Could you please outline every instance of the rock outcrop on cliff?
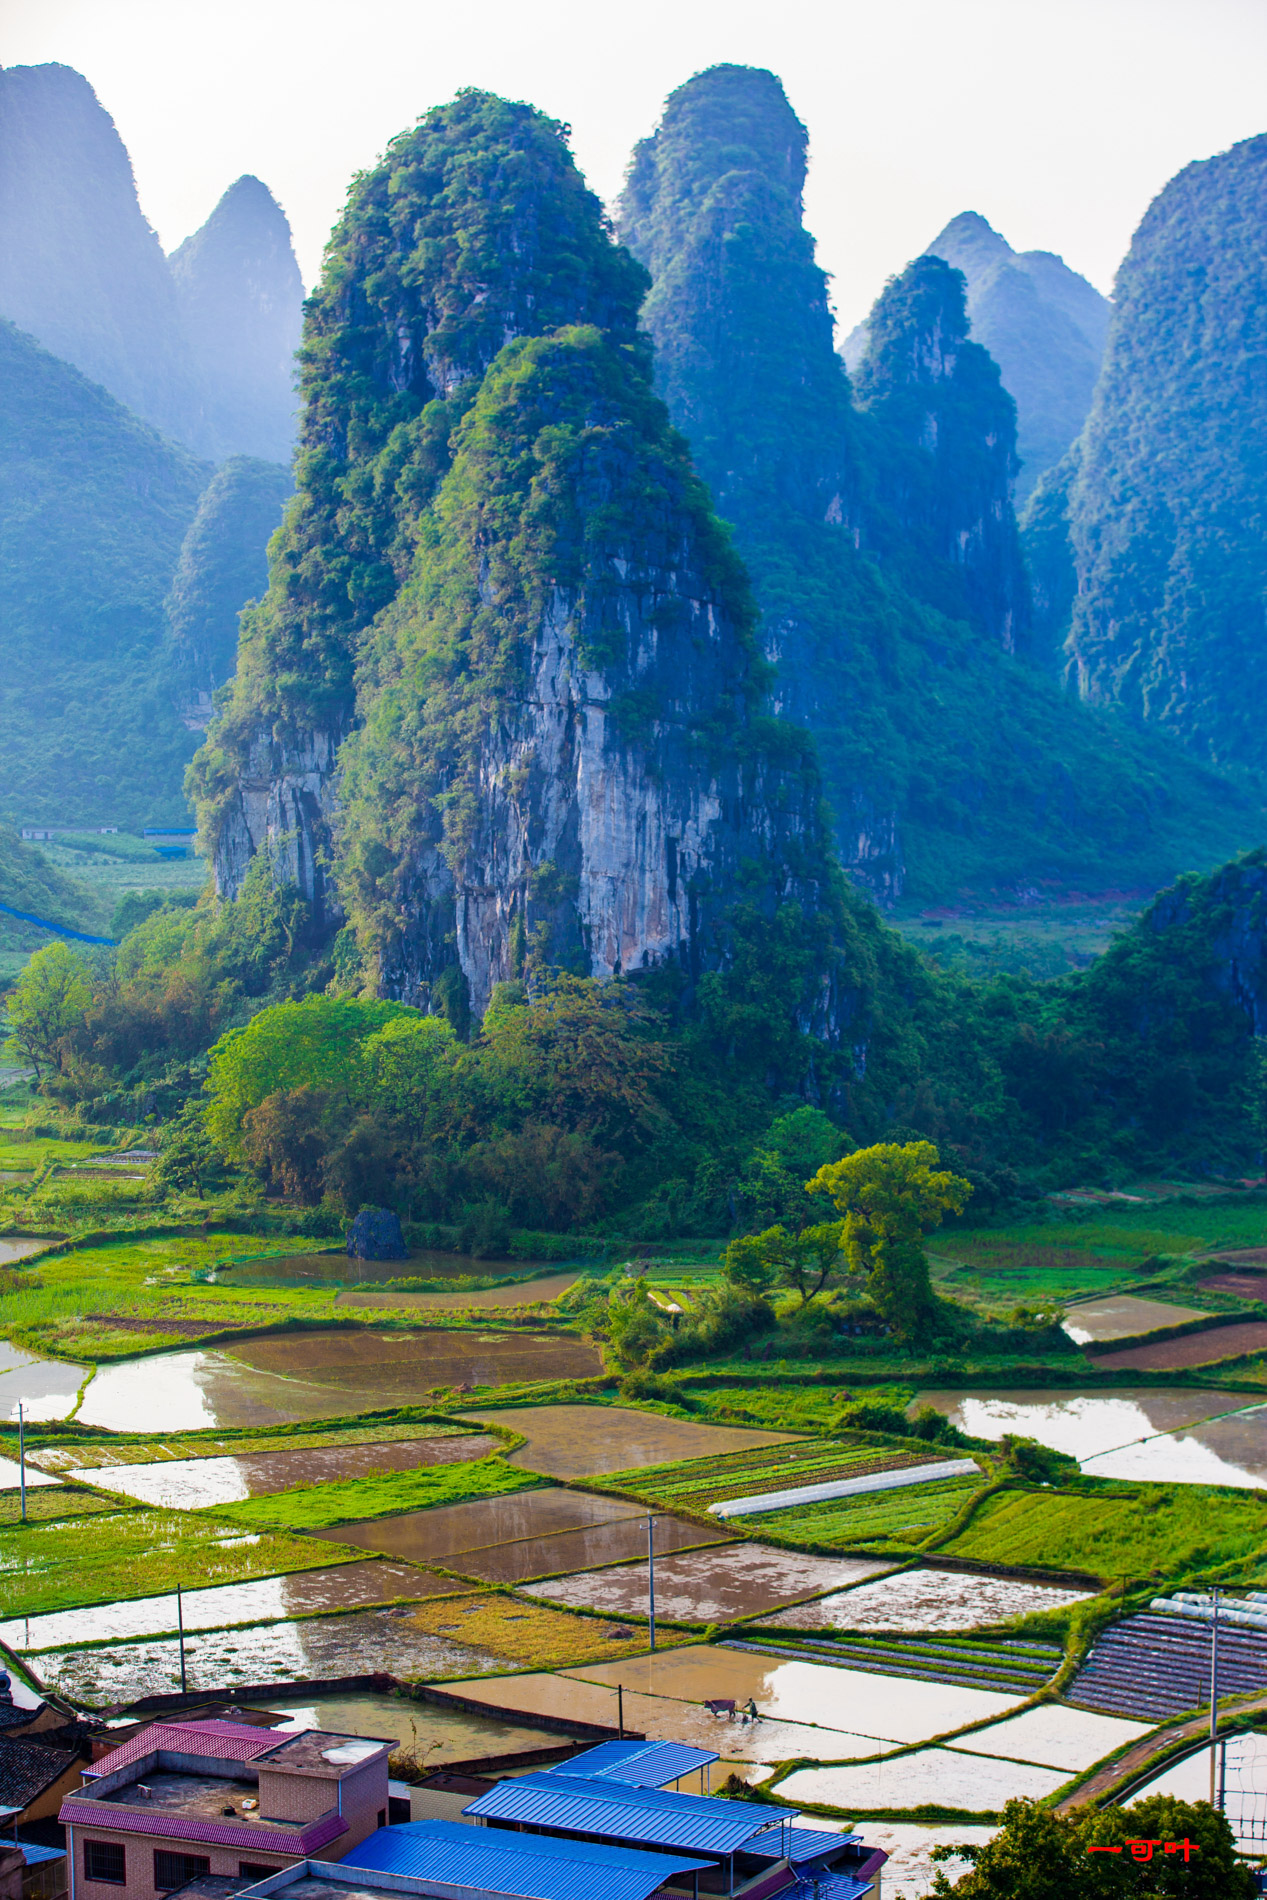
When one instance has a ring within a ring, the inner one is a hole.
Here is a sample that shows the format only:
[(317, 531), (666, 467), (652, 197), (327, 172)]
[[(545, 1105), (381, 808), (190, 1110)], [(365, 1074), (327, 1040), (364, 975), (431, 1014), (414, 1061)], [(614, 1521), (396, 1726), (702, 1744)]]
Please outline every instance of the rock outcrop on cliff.
[(293, 487), (289, 469), (273, 463), (239, 455), (224, 462), (207, 485), (182, 544), (165, 607), (170, 666), (176, 702), (188, 727), (205, 731), (216, 689), (231, 678), (236, 667), (239, 614), (248, 602), (263, 594), (268, 584), (267, 542), (281, 523), (283, 506)]
[(1224, 800), (1210, 781), (1111, 723), (1092, 720), (1005, 648), (1027, 642), (1025, 592), (1008, 489), (1014, 454), (1014, 415), (988, 355), (966, 337), (962, 282), (943, 266), (918, 267), (886, 295), (876, 357), (861, 380), (867, 408), (856, 407), (833, 342), (827, 286), (801, 215), (807, 137), (772, 73), (725, 65), (700, 74), (670, 95), (659, 129), (636, 148), (617, 216), (620, 233), (653, 275), (642, 317), (656, 345), (656, 380), (752, 576), (780, 710), (808, 725), (819, 749), (842, 861), (880, 897), (956, 898), (972, 888), (1160, 883), (1186, 863), (1216, 861), (1254, 834), (1241, 793)]
[(206, 426), (217, 455), (243, 455), (288, 464), (294, 444), (297, 408), (295, 354), (300, 340), (303, 288), (286, 217), (266, 186), (259, 179), (245, 175), (227, 190), (203, 226), (174, 251), (169, 260), (186, 337), (205, 395)]
[[(949, 222), (923, 253), (941, 259), (965, 275), (970, 334), (997, 362), (1004, 386), (1017, 405), (1017, 506), (1023, 505), (1046, 470), (1058, 462), (1082, 428), (1089, 411), (1101, 363), (1112, 306), (1106, 298), (1054, 253), (1043, 251), (1018, 252), (976, 212), (964, 212)], [(855, 371), (866, 353), (870, 326), (864, 322), (850, 334), (841, 350), (848, 370)]]
[(234, 696), (199, 762), (204, 826), (222, 893), (232, 897), (259, 851), (303, 888), (328, 926), (347, 918), (365, 978), (381, 992), (426, 1007), (486, 1008), (494, 986), (548, 965), (600, 976), (662, 970), (689, 990), (750, 957), (753, 931), (790, 934), (786, 1007), (804, 1030), (833, 1042), (860, 1040), (858, 982), (837, 974), (850, 905), (830, 860), (811, 745), (768, 715), (747, 580), (651, 385), (650, 356), (636, 326), (647, 277), (611, 234), (572, 162), (561, 127), (527, 107), (468, 92), (392, 144), (383, 165), (356, 182), (306, 319), (299, 493), (273, 550), (270, 592), (246, 620)]
[(1267, 763), (1262, 711), (1267, 695), (1267, 539), (1263, 529), (1267, 476), (1267, 134), (1188, 167), (1167, 185), (1147, 211), (1117, 277), (1113, 323), (1095, 403), (1065, 485), (1072, 573), (1062, 597), (1073, 596), (1067, 651), (1070, 675), (1084, 699), (1121, 706), (1137, 719), (1166, 727), (1206, 759), (1259, 767)]
[(0, 322), (0, 813), (17, 822), (144, 824), (184, 820), (181, 779), (195, 742), (177, 715), (164, 648), (163, 603), (179, 553), (211, 469), (140, 421), (107, 393), (10, 324)]
[(181, 322), (175, 288), (158, 239), (140, 211), (128, 153), (86, 78), (64, 65), (0, 69), (0, 313), (160, 430), (203, 453), (208, 445), (199, 384)]

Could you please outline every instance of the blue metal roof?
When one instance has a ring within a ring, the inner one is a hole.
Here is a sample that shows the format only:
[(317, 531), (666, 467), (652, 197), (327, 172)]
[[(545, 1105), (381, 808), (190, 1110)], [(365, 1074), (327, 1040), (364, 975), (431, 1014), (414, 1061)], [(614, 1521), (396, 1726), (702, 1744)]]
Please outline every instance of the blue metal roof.
[(57, 1859), (64, 1858), (66, 1850), (62, 1848), (54, 1848), (26, 1842), (17, 1842), (22, 1848), (27, 1864), (32, 1866)]
[(788, 1858), (795, 1863), (808, 1863), (838, 1852), (844, 1848), (860, 1844), (860, 1836), (846, 1832), (836, 1832), (825, 1829), (793, 1827), (787, 1831)]
[(591, 1834), (615, 1840), (717, 1854), (731, 1854), (771, 1824), (792, 1823), (796, 1812), (677, 1792), (632, 1788), (604, 1777), (583, 1778), (550, 1771), (503, 1780), (463, 1810), (469, 1816)]
[(517, 1833), (436, 1819), (381, 1828), (345, 1856), (340, 1867), (470, 1886), (523, 1900), (591, 1900), (600, 1887), (605, 1900), (646, 1900), (677, 1873), (705, 1868), (711, 1863), (674, 1854), (647, 1853), (628, 1848)]
[(720, 1759), (719, 1753), (677, 1743), (653, 1741), (617, 1740), (601, 1744), (545, 1772), (558, 1772), (574, 1777), (600, 1776), (638, 1787), (659, 1789)]

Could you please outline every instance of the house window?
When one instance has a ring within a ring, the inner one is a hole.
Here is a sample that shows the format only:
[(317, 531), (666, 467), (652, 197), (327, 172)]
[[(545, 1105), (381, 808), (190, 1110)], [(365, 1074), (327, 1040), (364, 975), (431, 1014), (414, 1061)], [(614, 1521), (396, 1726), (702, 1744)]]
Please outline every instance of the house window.
[(160, 1892), (170, 1891), (199, 1876), (210, 1874), (210, 1862), (208, 1857), (165, 1851), (154, 1851), (154, 1886)]
[(388, 1818), (386, 1809), (377, 1811), (377, 1827), (382, 1828), (386, 1827)]
[(118, 1885), (126, 1885), (125, 1853), (124, 1847), (117, 1843), (86, 1840), (84, 1844), (84, 1871), (86, 1880)]
[(239, 1861), (239, 1877), (256, 1881), (265, 1878), (280, 1870), (275, 1866), (244, 1861)]

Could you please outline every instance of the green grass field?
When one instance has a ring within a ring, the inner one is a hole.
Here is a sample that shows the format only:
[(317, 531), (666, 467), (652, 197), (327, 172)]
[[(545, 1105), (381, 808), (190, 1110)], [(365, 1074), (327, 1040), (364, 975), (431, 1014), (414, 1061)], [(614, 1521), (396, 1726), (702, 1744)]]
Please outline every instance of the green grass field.
[(118, 1509), (97, 1516), (0, 1530), (0, 1615), (28, 1614), (173, 1591), (178, 1583), (187, 1588), (235, 1582), (339, 1562), (341, 1558), (364, 1555), (327, 1541), (282, 1534), (251, 1534), (238, 1525), (196, 1514), (171, 1511)]
[(343, 1523), (402, 1513), (530, 1488), (541, 1481), (536, 1475), (507, 1465), (498, 1455), (467, 1463), (380, 1473), (358, 1479), (330, 1481), (214, 1508), (215, 1517), (250, 1529), (303, 1531), (328, 1528)]
[(750, 1534), (800, 1544), (842, 1549), (879, 1542), (921, 1543), (954, 1518), (974, 1492), (980, 1488), (981, 1480), (965, 1477), (797, 1507), (791, 1510), (739, 1521)]
[(1267, 1498), (1260, 1493), (1191, 1486), (1106, 1485), (1103, 1490), (1064, 1493), (1005, 1490), (985, 1500), (964, 1530), (950, 1542), (936, 1546), (939, 1552), (984, 1563), (1085, 1571), (1109, 1580), (1125, 1576), (1138, 1580), (1153, 1576), (1168, 1586), (1191, 1572), (1254, 1556), (1267, 1547)]
[[(27, 1523), (31, 1524), (118, 1511), (129, 1507), (116, 1499), (101, 1496), (94, 1492), (73, 1486), (57, 1487), (27, 1486)], [(20, 1491), (0, 1491), (0, 1527), (20, 1524)]]

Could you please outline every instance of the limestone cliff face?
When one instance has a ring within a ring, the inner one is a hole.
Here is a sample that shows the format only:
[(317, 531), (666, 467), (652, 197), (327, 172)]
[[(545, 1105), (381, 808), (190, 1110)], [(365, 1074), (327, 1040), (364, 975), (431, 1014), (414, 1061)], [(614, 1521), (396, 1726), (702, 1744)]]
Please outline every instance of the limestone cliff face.
[(259, 726), (251, 738), (233, 785), (233, 795), (218, 836), (213, 869), (217, 893), (234, 899), (240, 892), (252, 859), (259, 853), (267, 854), (277, 881), (294, 885), (327, 923), (338, 923), (341, 913), (330, 887), (327, 843), (336, 807), (334, 787), (339, 733), (314, 728), (281, 740), (266, 726)]
[[(480, 1012), (496, 984), (544, 963), (602, 977), (674, 965), (689, 986), (733, 957), (736, 906), (771, 921), (783, 905), (797, 905), (811, 929), (836, 903), (815, 763), (803, 736), (768, 719), (746, 582), (648, 382), (645, 359), (590, 326), (507, 347), (494, 364), (464, 425), (408, 590), (382, 625), (362, 676), (363, 727), (344, 747), (346, 810), (340, 829), (340, 887), (386, 993), (426, 1006), (440, 973), (457, 965)], [(830, 988), (808, 1005), (820, 1031), (838, 1039), (840, 1010)]]
[[(269, 592), (244, 627), (233, 699), (210, 734), (195, 775), (203, 834), (222, 894), (237, 895), (245, 850), (266, 848), (288, 864), (284, 833), (259, 824), (275, 804), (246, 801), (261, 761), (273, 759), (280, 774), (276, 812), (298, 823), (302, 863), (328, 862), (333, 847), (326, 816), (335, 808), (334, 767), (339, 745), (358, 722), (355, 671), (368, 629), (394, 599), (413, 562), (415, 528), (447, 466), (449, 433), (489, 364), (509, 338), (572, 321), (596, 321), (626, 341), (633, 338), (644, 281), (638, 267), (610, 240), (597, 199), (584, 188), (558, 125), (530, 109), (474, 92), (430, 113), (391, 145), (382, 164), (357, 179), (328, 249), (323, 277), (307, 306), (301, 361), (301, 415), (297, 497), (273, 558)], [(314, 888), (327, 904), (330, 888), (317, 879)]]
[(266, 186), (256, 178), (244, 175), (227, 190), (203, 226), (172, 253), (169, 263), (185, 331), (205, 392), (207, 428), (218, 456), (248, 456), (288, 465), (294, 445), (297, 406), (295, 353), (300, 340), (303, 288), (286, 217)]
[(916, 592), (948, 613), (972, 621), (1008, 652), (1025, 649), (1030, 623), (1030, 602), (1012, 501), (1016, 472), (1016, 409), (988, 352), (969, 339), (964, 276), (937, 257), (922, 257), (885, 288), (870, 317), (868, 347), (854, 381), (859, 406), (877, 427), (870, 439), (874, 487), (866, 538)]

